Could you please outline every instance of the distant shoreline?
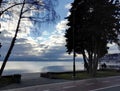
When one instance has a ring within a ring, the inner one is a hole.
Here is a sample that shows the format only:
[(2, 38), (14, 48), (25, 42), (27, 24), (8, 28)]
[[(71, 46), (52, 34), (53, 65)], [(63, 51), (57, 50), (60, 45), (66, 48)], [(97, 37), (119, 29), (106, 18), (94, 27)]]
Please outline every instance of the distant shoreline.
[[(24, 73), (39, 72), (52, 72), (50, 71), (55, 72), (64, 71), (73, 70), (73, 62), (71, 61), (8, 61), (5, 68), (4, 73), (5, 74), (9, 74)], [(84, 69), (84, 63), (80, 61), (76, 61), (76, 70)], [(0, 62), (0, 65), (2, 65), (2, 62)]]

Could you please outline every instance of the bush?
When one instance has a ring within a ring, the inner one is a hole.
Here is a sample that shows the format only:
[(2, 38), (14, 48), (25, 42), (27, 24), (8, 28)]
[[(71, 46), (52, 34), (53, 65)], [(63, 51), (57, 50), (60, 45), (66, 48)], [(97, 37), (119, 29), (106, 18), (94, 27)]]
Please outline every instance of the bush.
[(12, 76), (13, 83), (20, 83), (21, 81), (21, 75), (20, 74), (16, 74)]
[(16, 83), (20, 83), (21, 81), (21, 75), (17, 74), (13, 75), (1, 76), (0, 79), (0, 88), (3, 87), (4, 87), (11, 84)]

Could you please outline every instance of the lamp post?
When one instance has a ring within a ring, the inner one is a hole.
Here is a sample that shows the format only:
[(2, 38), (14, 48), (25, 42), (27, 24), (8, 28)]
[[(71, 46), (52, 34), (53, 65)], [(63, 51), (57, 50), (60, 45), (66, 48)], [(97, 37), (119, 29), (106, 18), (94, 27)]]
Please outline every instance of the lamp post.
[(73, 20), (73, 30), (72, 28), (73, 32), (73, 79), (77, 78), (76, 77), (76, 63), (75, 65), (76, 61), (76, 58), (75, 60), (76, 55), (75, 44), (75, 19), (76, 11), (79, 5), (83, 3), (85, 1), (82, 1), (76, 5), (72, 10), (73, 14), (73, 18), (72, 16)]
[(76, 9), (73, 9), (73, 79), (75, 79), (76, 75), (76, 67), (75, 60), (76, 62), (75, 58), (76, 56), (75, 47), (75, 15)]

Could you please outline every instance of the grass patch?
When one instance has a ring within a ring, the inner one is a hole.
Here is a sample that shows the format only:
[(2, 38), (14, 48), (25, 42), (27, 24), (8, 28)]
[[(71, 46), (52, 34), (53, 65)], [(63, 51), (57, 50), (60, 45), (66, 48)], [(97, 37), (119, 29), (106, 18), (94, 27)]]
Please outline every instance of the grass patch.
[[(45, 75), (41, 77), (45, 77), (46, 76), (48, 78), (57, 79), (61, 79), (72, 80), (73, 78), (73, 73), (71, 72), (66, 72), (54, 73), (56, 72), (52, 73), (54, 72), (50, 73), (51, 72), (47, 73), (45, 74), (47, 75), (43, 74)], [(105, 70), (103, 71), (98, 71), (96, 77), (98, 78), (99, 77), (103, 77), (116, 76), (120, 76), (120, 72), (118, 72), (115, 70)], [(77, 80), (86, 79), (93, 78), (89, 75), (88, 74), (88, 73), (84, 71), (79, 71), (81, 72), (76, 72), (76, 78)]]
[(20, 83), (21, 81), (21, 75), (17, 74), (13, 75), (4, 76), (0, 77), (0, 88), (6, 86), (10, 84), (16, 83)]
[(12, 79), (10, 78), (5, 78), (1, 77), (0, 80), (0, 88), (8, 85), (12, 83)]
[(115, 70), (108, 70), (104, 71), (98, 71), (96, 77), (102, 77), (115, 76), (120, 76), (120, 72)]

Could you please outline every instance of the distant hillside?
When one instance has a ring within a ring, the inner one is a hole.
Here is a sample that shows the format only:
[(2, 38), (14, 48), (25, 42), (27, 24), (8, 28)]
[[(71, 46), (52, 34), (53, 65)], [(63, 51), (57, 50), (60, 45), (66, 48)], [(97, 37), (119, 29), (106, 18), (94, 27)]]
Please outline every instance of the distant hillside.
[(114, 62), (120, 62), (120, 53), (116, 53), (112, 54), (107, 54), (102, 58), (99, 60), (102, 62), (109, 62), (113, 61)]

